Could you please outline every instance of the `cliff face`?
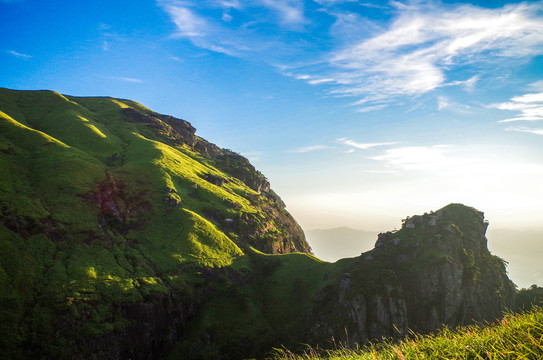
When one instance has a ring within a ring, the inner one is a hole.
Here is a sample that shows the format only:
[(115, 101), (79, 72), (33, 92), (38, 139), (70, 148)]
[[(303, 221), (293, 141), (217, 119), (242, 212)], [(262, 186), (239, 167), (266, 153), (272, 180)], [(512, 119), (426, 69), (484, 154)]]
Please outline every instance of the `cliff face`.
[(503, 260), (488, 252), (485, 234), (488, 224), (484, 220), (483, 213), (459, 204), (452, 204), (434, 213), (407, 218), (400, 231), (380, 234), (374, 249), (357, 259), (357, 264), (344, 274), (338, 285), (322, 291), (315, 302), (308, 326), (308, 332), (314, 339), (323, 341), (323, 334), (329, 336), (347, 331), (350, 337), (343, 336), (344, 341), (364, 342), (368, 340), (405, 335), (408, 329), (420, 332), (429, 332), (446, 325), (452, 327), (478, 321), (493, 320), (499, 318), (504, 310), (514, 306), (515, 286), (507, 277)]
[(503, 261), (487, 252), (483, 213), (455, 203), (436, 212), (406, 219), (400, 231), (380, 234), (374, 250), (330, 265), (312, 256), (301, 229), (262, 175), (242, 156), (198, 137), (189, 122), (153, 112), (134, 102), (120, 99), (70, 97), (47, 91), (16, 91), (0, 89), (0, 320), (0, 348), (8, 359), (56, 358), (61, 359), (236, 359), (261, 356), (275, 346), (286, 345), (294, 349), (300, 343), (327, 345), (332, 337), (345, 343), (362, 343), (369, 339), (405, 335), (409, 329), (429, 332), (446, 324), (450, 326), (496, 318), (513, 302), (514, 286), (507, 278)]

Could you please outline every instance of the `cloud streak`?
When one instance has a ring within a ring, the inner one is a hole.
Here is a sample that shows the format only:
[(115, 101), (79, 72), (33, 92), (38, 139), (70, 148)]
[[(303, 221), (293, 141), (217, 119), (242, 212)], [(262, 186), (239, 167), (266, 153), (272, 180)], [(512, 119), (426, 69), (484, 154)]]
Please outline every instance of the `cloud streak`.
[[(494, 76), (497, 68), (505, 68), (533, 58), (543, 52), (543, 2), (511, 4), (500, 8), (489, 9), (467, 4), (448, 5), (435, 1), (393, 1), (384, 6), (374, 7), (374, 11), (382, 11), (389, 18), (384, 22), (372, 21), (349, 9), (348, 0), (256, 0), (216, 0), (203, 2), (191, 1), (157, 0), (159, 5), (167, 12), (177, 28), (176, 36), (188, 39), (198, 47), (238, 57), (262, 61), (276, 66), (283, 74), (325, 89), (326, 95), (357, 98), (351, 106), (363, 106), (360, 111), (372, 111), (381, 109), (398, 99), (415, 97), (445, 86), (462, 86), (467, 91), (473, 91), (483, 76)], [(463, 67), (470, 67), (471, 72), (454, 72)], [(324, 16), (333, 21), (322, 21)], [(320, 43), (330, 44), (325, 49)]]
[(448, 145), (437, 145), (433, 146), (425, 146), (403, 147), (394, 148), (386, 150), (382, 155), (374, 156), (369, 159), (381, 162), (387, 167), (404, 170), (420, 170), (430, 168), (440, 168), (446, 163), (448, 167), (453, 164), (456, 165), (463, 163), (461, 159), (456, 159), (447, 155), (447, 154), (454, 149)]
[[(334, 77), (339, 87), (331, 91), (332, 94), (362, 97), (362, 101), (375, 102), (382, 102), (398, 96), (414, 96), (422, 94), (451, 83), (448, 75), (449, 69), (469, 64), (478, 64), (481, 68), (495, 66), (508, 59), (530, 58), (540, 53), (543, 43), (543, 20), (535, 15), (541, 8), (541, 3), (508, 5), (500, 9), (485, 9), (469, 5), (451, 7), (423, 4), (398, 8), (398, 14), (386, 30), (356, 44), (352, 44), (337, 52), (330, 58), (330, 64), (335, 71)], [(472, 89), (479, 77), (473, 77), (459, 82)], [(494, 55), (495, 63), (490, 59), (489, 55)]]
[(306, 153), (328, 149), (331, 147), (324, 145), (312, 145), (314, 146), (309, 146), (301, 148), (294, 150), (290, 151), (293, 153)]
[(251, 1), (247, 0), (227, 1), (223, 0), (207, 1), (191, 1), (157, 0), (157, 4), (168, 14), (176, 26), (177, 30), (173, 36), (190, 40), (195, 46), (212, 51), (236, 57), (269, 61), (274, 58), (273, 54), (279, 55), (285, 52), (290, 52), (297, 47), (286, 40), (282, 38), (281, 33), (287, 34), (291, 31), (296, 32), (303, 28), (306, 21), (304, 14), (304, 2), (300, 0), (265, 0)]
[(352, 148), (361, 150), (365, 150), (376, 147), (391, 145), (398, 144), (395, 142), (391, 142), (369, 143), (360, 143), (347, 138), (341, 138), (336, 140), (338, 143), (352, 147)]
[(21, 53), (13, 50), (7, 50), (6, 53), (15, 57), (22, 59), (29, 59), (33, 58), (33, 56), (26, 54)]
[(536, 129), (524, 127), (510, 127), (505, 129), (507, 130), (505, 131), (511, 131), (515, 132), (528, 133), (538, 135), (543, 135), (543, 129)]
[(143, 80), (137, 78), (121, 77), (111, 76), (110, 79), (115, 80), (132, 83), (143, 83)]
[(500, 123), (505, 123), (523, 121), (539, 121), (543, 120), (543, 92), (539, 93), (531, 93), (520, 96), (513, 97), (507, 102), (492, 104), (487, 107), (492, 108), (517, 112), (516, 116), (497, 121)]

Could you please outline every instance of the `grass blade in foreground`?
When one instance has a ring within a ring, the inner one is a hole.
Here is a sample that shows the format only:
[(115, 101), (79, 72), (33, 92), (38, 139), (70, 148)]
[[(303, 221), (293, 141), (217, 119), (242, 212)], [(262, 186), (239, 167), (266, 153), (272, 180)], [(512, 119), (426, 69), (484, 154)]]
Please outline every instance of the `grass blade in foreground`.
[(341, 347), (335, 350), (320, 352), (314, 349), (309, 349), (303, 354), (297, 355), (287, 350), (278, 350), (274, 358), (288, 360), (308, 359), (312, 360), (323, 359), (332, 360), (336, 359), (379, 360), (399, 359), (397, 360), (412, 359), (533, 359), (543, 359), (543, 308), (539, 307), (525, 314), (508, 314), (500, 322), (484, 326), (470, 326), (451, 331), (447, 328), (434, 335), (428, 335), (424, 336), (415, 334), (411, 337), (398, 343), (392, 343), (388, 342), (367, 346), (360, 349), (352, 349)]

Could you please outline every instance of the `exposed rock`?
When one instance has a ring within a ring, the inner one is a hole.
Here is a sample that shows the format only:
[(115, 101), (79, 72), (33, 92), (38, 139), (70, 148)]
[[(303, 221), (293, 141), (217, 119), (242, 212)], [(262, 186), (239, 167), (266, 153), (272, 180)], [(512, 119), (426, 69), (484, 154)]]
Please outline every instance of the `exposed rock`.
[(202, 178), (212, 184), (217, 186), (221, 186), (225, 184), (227, 181), (227, 180), (219, 176), (218, 176), (211, 174), (207, 173), (203, 175), (201, 175)]
[(481, 212), (458, 204), (452, 204), (431, 215), (416, 216), (408, 219), (400, 231), (379, 234), (374, 250), (362, 255), (358, 265), (345, 274), (335, 287), (325, 288), (315, 301), (311, 314), (308, 319), (308, 332), (313, 339), (324, 345), (327, 336), (333, 336), (337, 339), (344, 333), (343, 328), (348, 329), (349, 337), (341, 336), (342, 341), (362, 343), (369, 339), (404, 335), (408, 328), (416, 331), (427, 332), (438, 329), (444, 325), (454, 327), (476, 321), (489, 321), (499, 318), (504, 310), (514, 305), (515, 286), (507, 277), (503, 260), (490, 254), (486, 246), (485, 232), (488, 225)]
[(167, 194), (165, 198), (165, 202), (168, 206), (173, 207), (178, 207), (181, 203), (181, 201), (178, 196), (172, 195), (174, 194)]
[(126, 120), (132, 122), (136, 122), (145, 124), (155, 130), (155, 134), (162, 140), (171, 144), (186, 144), (191, 147), (196, 144), (196, 139), (195, 135), (196, 129), (187, 121), (166, 115), (161, 115), (154, 113), (150, 114), (146, 114), (132, 108), (124, 108), (121, 111)]

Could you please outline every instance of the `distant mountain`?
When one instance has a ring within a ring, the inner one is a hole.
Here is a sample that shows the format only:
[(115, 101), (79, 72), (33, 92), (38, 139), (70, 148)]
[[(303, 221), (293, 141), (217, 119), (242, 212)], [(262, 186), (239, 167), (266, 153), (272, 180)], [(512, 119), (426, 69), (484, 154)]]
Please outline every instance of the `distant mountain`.
[(527, 288), (534, 284), (543, 284), (543, 263), (541, 255), (543, 252), (543, 231), (526, 231), (489, 228), (488, 234), (489, 244), (489, 249), (495, 253), (502, 254), (503, 258), (508, 261), (508, 273), (518, 286), (522, 288)]
[(316, 256), (323, 260), (333, 262), (343, 258), (357, 257), (362, 253), (372, 249), (377, 239), (378, 232), (359, 230), (343, 227), (338, 228), (305, 230), (306, 238)]
[(515, 304), (515, 288), (507, 276), (503, 260), (488, 252), (485, 234), (487, 225), (480, 211), (460, 204), (451, 204), (433, 213), (410, 217), (399, 231), (379, 233), (373, 249), (359, 256), (328, 263), (312, 256), (303, 233), (263, 175), (239, 154), (219, 147), (197, 136), (189, 122), (154, 112), (133, 101), (101, 97), (73, 97), (49, 91), (16, 91), (0, 88), (0, 357), (11, 359), (238, 359), (264, 356), (271, 348), (285, 345), (293, 349), (308, 344), (329, 347), (332, 336), (343, 344), (407, 335), (408, 328), (428, 332), (447, 325), (452, 327), (470, 322), (496, 319)]

